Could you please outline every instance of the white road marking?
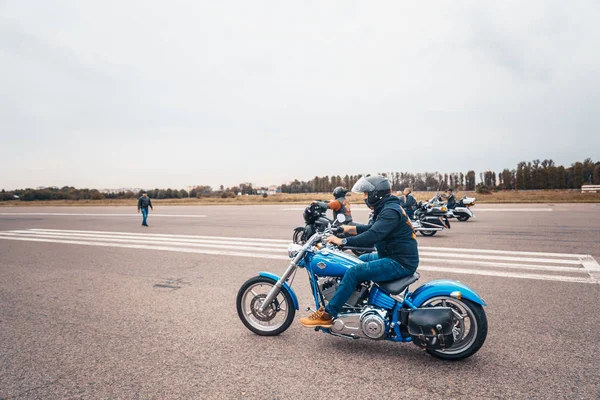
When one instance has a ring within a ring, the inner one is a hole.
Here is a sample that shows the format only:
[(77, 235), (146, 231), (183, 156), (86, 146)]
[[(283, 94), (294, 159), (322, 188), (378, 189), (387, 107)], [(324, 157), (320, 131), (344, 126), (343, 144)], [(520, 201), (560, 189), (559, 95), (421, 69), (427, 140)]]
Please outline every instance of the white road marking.
[(588, 255), (587, 257), (582, 260), (582, 263), (583, 267), (588, 273), (590, 275), (591, 279), (597, 283), (600, 283), (600, 265), (593, 257)]
[(581, 258), (588, 257), (588, 255), (580, 254), (557, 253), (537, 252), (528, 252), (499, 250), (483, 249), (469, 249), (459, 248), (437, 247), (433, 247), (419, 246), (419, 250), (450, 252), (472, 253), (493, 254), (507, 254), (512, 255), (516, 254), (521, 255), (527, 255), (543, 257), (568, 257), (580, 259)]
[(43, 232), (62, 232), (85, 233), (110, 234), (125, 234), (133, 236), (147, 237), (149, 236), (186, 238), (209, 239), (222, 240), (232, 241), (230, 240), (242, 241), (284, 243), (289, 244), (292, 240), (280, 239), (254, 238), (242, 237), (229, 237), (207, 236), (188, 235), (176, 234), (159, 234), (137, 233), (110, 231), (98, 231), (76, 230), (40, 229), (30, 229), (30, 231)]
[(576, 277), (552, 275), (531, 274), (519, 273), (514, 273), (499, 271), (480, 270), (472, 269), (462, 269), (449, 267), (431, 266), (425, 266), (417, 268), (420, 270), (451, 273), (466, 274), (482, 275), (498, 277), (528, 279), (543, 280), (567, 282), (580, 283), (596, 283), (587, 277)]
[[(503, 263), (493, 262), (489, 262), (477, 260), (452, 260), (452, 263), (466, 264), (470, 264), (475, 265), (482, 267), (514, 269), (554, 271), (568, 272), (572, 272), (576, 269), (572, 267), (554, 266), (547, 266), (531, 264)], [(420, 262), (435, 262), (439, 263), (441, 260), (438, 258), (428, 258), (420, 257)]]
[[(281, 253), (285, 251), (285, 249), (279, 248), (276, 249), (257, 246), (249, 246), (237, 245), (233, 243), (231, 245), (221, 244), (215, 244), (180, 242), (169, 242), (167, 244), (174, 246), (206, 247), (219, 249), (242, 250), (250, 250), (266, 252), (274, 252)], [(120, 237), (110, 238), (105, 237), (97, 240), (104, 242), (131, 243), (133, 239)], [(145, 238), (134, 238), (138, 241), (149, 244), (156, 244), (160, 245), (166, 242), (162, 239), (153, 239), (150, 237)], [(94, 238), (90, 238), (85, 236), (81, 237), (74, 237), (66, 235), (56, 235), (49, 238), (65, 240), (74, 240), (81, 239), (94, 240)], [(42, 238), (48, 238), (49, 236), (37, 233), (24, 235), (27, 237)], [(23, 237), (23, 235), (16, 233), (10, 233), (0, 232), (0, 237), (5, 236), (18, 236)]]
[[(497, 277), (541, 280), (580, 283), (600, 283), (600, 266), (590, 255), (531, 252), (516, 252), (500, 250), (461, 249), (453, 248), (421, 247), (421, 260), (420, 271), (446, 272), (453, 274), (470, 274)], [(38, 242), (167, 251), (213, 255), (258, 258), (289, 261), (285, 250), (290, 240), (259, 238), (247, 238), (121, 232), (47, 229), (30, 229), (26, 230), (0, 231), (0, 239), (18, 241)], [(544, 270), (556, 274), (543, 274)]]
[(441, 257), (447, 258), (474, 259), (486, 259), (490, 260), (513, 261), (535, 262), (540, 263), (556, 263), (576, 265), (581, 265), (581, 262), (577, 260), (551, 259), (541, 258), (519, 257), (495, 256), (484, 255), (462, 254), (441, 254), (433, 252), (424, 252), (420, 251), (419, 254), (424, 256)]
[[(141, 218), (141, 213), (124, 214), (126, 213), (114, 213), (110, 214), (106, 213), (28, 213), (16, 212), (14, 213), (0, 213), (0, 215), (5, 216), (79, 216), (102, 217), (137, 217)], [(207, 215), (193, 214), (184, 215), (182, 214), (161, 214), (149, 213), (149, 217), (167, 217), (200, 218), (205, 218)]]
[(228, 252), (222, 251), (214, 251), (202, 249), (161, 246), (153, 246), (133, 244), (123, 244), (85, 241), (67, 240), (61, 240), (41, 238), (15, 237), (4, 236), (0, 235), (0, 239), (9, 240), (57, 243), (68, 244), (72, 244), (105, 247), (129, 248), (167, 251), (204, 254), (219, 255), (236, 256), (257, 258), (261, 258), (285, 260), (290, 260), (287, 256), (272, 255), (261, 253)]
[[(83, 238), (109, 238), (130, 239), (143, 241), (152, 240), (159, 240), (162, 242), (175, 242), (192, 245), (197, 243), (202, 244), (206, 244), (223, 245), (228, 244), (235, 245), (239, 245), (241, 241), (231, 239), (229, 240), (210, 240), (198, 238), (179, 238), (163, 237), (151, 235), (132, 235), (124, 233), (122, 234), (106, 234), (58, 232), (46, 232), (26, 231), (11, 231), (11, 233), (25, 234), (26, 235), (31, 236), (35, 234), (46, 236), (76, 237)], [(280, 251), (287, 249), (287, 245), (260, 241), (256, 244), (262, 248), (275, 248)], [(242, 245), (245, 244), (242, 240)]]
[[(551, 208), (542, 208), (538, 207), (522, 208), (482, 208), (472, 207), (471, 210), (476, 213), (477, 212), (551, 212), (554, 210)], [(367, 207), (363, 207), (351, 206), (352, 211), (371, 211)], [(291, 208), (286, 208), (280, 209), (283, 211), (304, 211), (305, 207), (301, 208), (293, 207)]]

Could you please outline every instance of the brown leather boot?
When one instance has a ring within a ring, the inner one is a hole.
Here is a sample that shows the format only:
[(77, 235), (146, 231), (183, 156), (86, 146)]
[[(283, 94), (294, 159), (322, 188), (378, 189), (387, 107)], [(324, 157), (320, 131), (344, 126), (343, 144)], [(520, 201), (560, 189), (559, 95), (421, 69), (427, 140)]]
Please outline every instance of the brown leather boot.
[(333, 318), (327, 313), (322, 306), (318, 311), (314, 312), (311, 316), (301, 318), (300, 321), (301, 324), (306, 327), (314, 327), (331, 328), (333, 325)]

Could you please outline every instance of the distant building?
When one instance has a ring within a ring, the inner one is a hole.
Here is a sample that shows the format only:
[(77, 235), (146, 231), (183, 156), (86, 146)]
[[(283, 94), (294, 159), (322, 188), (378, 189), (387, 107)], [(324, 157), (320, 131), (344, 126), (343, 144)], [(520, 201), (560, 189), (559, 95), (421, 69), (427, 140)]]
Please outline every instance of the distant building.
[(120, 188), (116, 189), (103, 189), (99, 190), (99, 192), (104, 193), (115, 193), (131, 191), (132, 192), (137, 193), (141, 190), (143, 190), (140, 188)]
[(583, 185), (581, 188), (581, 192), (584, 193), (596, 193), (600, 192), (600, 185)]

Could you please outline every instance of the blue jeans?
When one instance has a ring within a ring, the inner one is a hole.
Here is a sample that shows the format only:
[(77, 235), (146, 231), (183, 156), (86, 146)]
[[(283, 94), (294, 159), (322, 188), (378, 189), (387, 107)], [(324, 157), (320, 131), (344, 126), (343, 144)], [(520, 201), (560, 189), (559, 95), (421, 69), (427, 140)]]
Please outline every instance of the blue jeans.
[(147, 225), (148, 208), (141, 208), (141, 212), (143, 217), (143, 221), (142, 223), (143, 225)]
[(365, 281), (388, 281), (402, 278), (413, 274), (415, 272), (404, 267), (396, 261), (389, 258), (379, 258), (377, 253), (363, 254), (358, 258), (363, 262), (352, 267), (347, 270), (334, 296), (325, 308), (326, 312), (335, 318), (345, 303), (356, 289), (359, 283)]

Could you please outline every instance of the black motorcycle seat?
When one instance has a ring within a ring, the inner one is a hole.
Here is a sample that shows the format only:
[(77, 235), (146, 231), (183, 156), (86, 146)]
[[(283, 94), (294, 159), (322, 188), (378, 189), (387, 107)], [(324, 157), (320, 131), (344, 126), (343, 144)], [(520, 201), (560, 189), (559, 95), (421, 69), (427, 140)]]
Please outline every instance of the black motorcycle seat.
[(420, 275), (416, 272), (413, 274), (396, 280), (381, 282), (375, 282), (379, 287), (383, 289), (389, 293), (394, 295), (399, 294), (408, 286), (419, 279)]

